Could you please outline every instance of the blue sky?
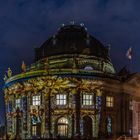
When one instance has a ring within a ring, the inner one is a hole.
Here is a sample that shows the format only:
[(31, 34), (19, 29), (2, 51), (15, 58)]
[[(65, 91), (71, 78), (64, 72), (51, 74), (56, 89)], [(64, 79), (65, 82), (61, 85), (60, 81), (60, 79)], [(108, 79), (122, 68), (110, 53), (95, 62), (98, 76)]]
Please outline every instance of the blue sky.
[[(3, 76), (8, 67), (12, 68), (14, 74), (20, 72), (22, 59), (27, 64), (31, 64), (34, 60), (34, 48), (39, 46), (50, 36), (54, 34), (62, 23), (66, 24), (73, 20), (74, 20), (76, 24), (84, 23), (88, 30), (88, 32), (94, 36), (101, 41), (104, 45), (111, 44), (111, 55), (112, 61), (117, 71), (126, 65), (129, 65), (130, 70), (134, 72), (140, 72), (140, 61), (139, 63), (140, 55), (140, 34), (140, 1), (138, 0), (0, 0), (0, 78), (1, 88), (2, 86)], [(130, 65), (128, 61), (125, 56), (127, 50), (131, 45), (133, 48), (133, 59)], [(2, 93), (0, 96), (0, 114), (4, 113), (4, 103)], [(3, 121), (3, 115), (0, 118)]]

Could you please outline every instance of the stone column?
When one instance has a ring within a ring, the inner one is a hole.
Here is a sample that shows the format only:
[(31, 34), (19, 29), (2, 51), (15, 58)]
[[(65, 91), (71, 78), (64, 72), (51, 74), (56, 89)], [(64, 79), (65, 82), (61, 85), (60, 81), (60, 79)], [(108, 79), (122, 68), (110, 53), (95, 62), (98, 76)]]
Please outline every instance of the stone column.
[(72, 120), (71, 118), (72, 122), (72, 138), (74, 135), (74, 127), (75, 129), (74, 124), (74, 114), (72, 114)]
[[(101, 108), (100, 113), (99, 126), (98, 137), (100, 138), (104, 138), (106, 130), (106, 124), (105, 126), (106, 116), (105, 110), (106, 106), (106, 100), (105, 95), (102, 91), (101, 100)], [(97, 108), (97, 113), (99, 111)]]
[(51, 97), (49, 92), (48, 105), (48, 120), (49, 134), (49, 138), (52, 138), (51, 127), (52, 127), (51, 116)]
[(75, 122), (76, 120), (75, 126), (76, 124), (75, 129), (76, 127), (75, 137), (79, 138), (80, 136), (80, 111), (81, 107), (80, 98), (80, 92), (79, 89), (75, 95)]
[[(7, 124), (8, 126), (7, 121), (7, 106), (8, 104), (6, 100), (5, 101), (5, 131), (6, 135), (5, 133), (6, 139), (10, 139), (8, 137), (7, 128)], [(8, 94), (7, 92), (6, 94)]]
[(19, 106), (16, 110), (16, 134), (15, 139), (21, 139), (20, 132), (20, 126), (21, 128), (20, 124), (21, 126), (20, 120), (21, 122), (20, 118), (21, 120), (21, 115), (22, 111), (20, 111)]
[(41, 137), (44, 138), (45, 138), (45, 133), (46, 129), (45, 125), (46, 126), (45, 116), (46, 118), (45, 109), (45, 102), (46, 104), (45, 100), (44, 93), (40, 94), (42, 95), (41, 98), (41, 111), (40, 109), (41, 113), (41, 119), (42, 117), (41, 127)]
[(32, 101), (31, 96), (31, 92), (28, 92), (27, 95), (27, 124), (28, 138), (31, 139), (32, 138), (31, 133), (31, 128), (32, 124), (31, 119), (30, 111), (31, 99)]
[(46, 100), (45, 98), (46, 101), (45, 106), (45, 110), (46, 114), (45, 112), (46, 118), (46, 123), (45, 121), (46, 125), (45, 123), (46, 127), (46, 136), (47, 138), (51, 138), (52, 137), (51, 130), (51, 124), (52, 126), (51, 121), (51, 96), (49, 92), (46, 94), (48, 94)]
[(122, 125), (121, 130), (123, 136), (124, 134), (127, 135), (129, 134), (129, 124), (128, 126), (129, 118), (129, 114), (130, 116), (129, 111), (129, 97), (126, 93), (122, 93), (121, 108), (121, 127)]
[(28, 94), (24, 93), (26, 95), (22, 97), (22, 99), (23, 105), (22, 103), (23, 109), (23, 123), (22, 121), (23, 125), (23, 130), (22, 134), (24, 139), (26, 139), (28, 134), (26, 133), (28, 133), (27, 128), (27, 116), (28, 112), (27, 107), (27, 95)]

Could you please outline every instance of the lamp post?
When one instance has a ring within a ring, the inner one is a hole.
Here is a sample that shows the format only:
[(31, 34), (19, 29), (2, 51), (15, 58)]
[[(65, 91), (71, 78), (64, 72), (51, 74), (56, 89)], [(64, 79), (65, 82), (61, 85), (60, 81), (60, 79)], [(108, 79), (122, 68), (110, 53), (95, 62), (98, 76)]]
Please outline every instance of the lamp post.
[(19, 107), (17, 107), (16, 112), (16, 134), (15, 139), (21, 139), (20, 134), (20, 125), (19, 120), (22, 116), (22, 111), (20, 111)]

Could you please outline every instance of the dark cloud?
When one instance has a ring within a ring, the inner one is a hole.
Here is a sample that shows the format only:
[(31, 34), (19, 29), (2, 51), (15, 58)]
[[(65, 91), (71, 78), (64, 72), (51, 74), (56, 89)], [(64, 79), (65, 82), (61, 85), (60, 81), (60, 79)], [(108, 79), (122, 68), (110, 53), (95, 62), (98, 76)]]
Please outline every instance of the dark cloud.
[[(20, 71), (21, 60), (25, 60), (29, 65), (33, 61), (34, 57), (34, 47), (39, 47), (50, 35), (54, 34), (62, 23), (67, 23), (72, 20), (75, 20), (78, 24), (84, 22), (87, 27), (89, 32), (96, 37), (102, 42), (106, 44), (110, 43), (112, 45), (111, 54), (112, 60), (117, 70), (124, 66), (128, 64), (125, 54), (127, 50), (130, 46), (133, 46), (133, 54), (134, 54), (131, 66), (131, 70), (139, 72), (140, 70), (139, 62), (140, 54), (139, 40), (140, 24), (140, 2), (137, 0), (74, 0), (1, 0), (0, 3), (0, 65), (1, 74), (0, 72), (1, 79), (6, 69), (10, 66), (16, 72)], [(0, 100), (4, 99), (2, 96)]]

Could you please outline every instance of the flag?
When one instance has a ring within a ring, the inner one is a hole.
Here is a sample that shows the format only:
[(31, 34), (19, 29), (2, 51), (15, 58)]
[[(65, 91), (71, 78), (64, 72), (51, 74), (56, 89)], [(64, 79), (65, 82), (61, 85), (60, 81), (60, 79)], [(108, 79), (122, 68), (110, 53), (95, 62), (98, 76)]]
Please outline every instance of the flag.
[(132, 48), (130, 47), (127, 51), (126, 56), (130, 61), (132, 58)]

